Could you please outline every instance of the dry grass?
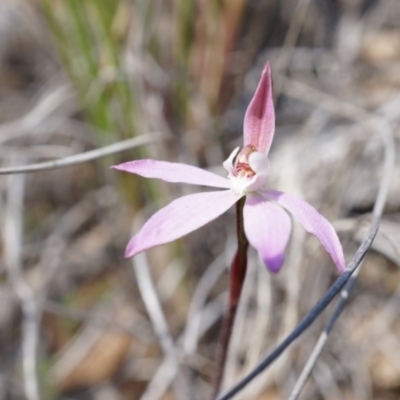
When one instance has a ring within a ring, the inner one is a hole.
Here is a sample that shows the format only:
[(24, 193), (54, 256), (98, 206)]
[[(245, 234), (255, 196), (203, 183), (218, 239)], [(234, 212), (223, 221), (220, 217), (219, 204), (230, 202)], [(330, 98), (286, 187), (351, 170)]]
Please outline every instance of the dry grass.
[[(1, 253), (0, 266), (0, 399), (148, 399), (205, 399), (210, 396), (217, 340), (226, 297), (228, 268), (235, 248), (233, 212), (174, 244), (151, 250), (131, 261), (122, 258), (129, 235), (156, 209), (192, 188), (150, 183), (107, 169), (112, 164), (143, 156), (185, 162), (218, 171), (224, 159), (240, 141), (242, 118), (266, 59), (271, 62), (275, 85), (277, 128), (271, 156), (271, 186), (303, 197), (335, 224), (349, 261), (364, 237), (384, 171), (383, 125), (388, 124), (395, 135), (395, 147), (399, 148), (400, 94), (400, 8), (397, 0), (357, 1), (185, 1), (52, 1), (4, 0), (0, 5), (0, 168), (34, 164), (76, 155), (151, 133), (159, 133), (160, 140), (104, 158), (26, 175), (9, 174), (0, 178)], [(400, 173), (397, 161), (378, 235), (361, 269), (354, 290), (299, 398), (303, 399), (396, 400), (400, 393)], [(337, 275), (317, 241), (295, 224), (284, 269), (278, 276), (267, 273), (253, 252), (229, 352), (224, 388), (229, 388), (256, 365), (263, 355), (288, 334), (326, 291)], [(333, 310), (332, 304), (308, 331), (235, 399), (287, 399)], [(366, 11), (361, 4), (373, 3)]]

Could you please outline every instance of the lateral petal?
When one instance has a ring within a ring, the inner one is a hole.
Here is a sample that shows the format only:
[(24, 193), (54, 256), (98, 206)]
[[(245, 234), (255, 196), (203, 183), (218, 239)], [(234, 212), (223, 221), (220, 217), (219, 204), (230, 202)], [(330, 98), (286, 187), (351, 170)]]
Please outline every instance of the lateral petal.
[(273, 139), (275, 128), (275, 114), (273, 100), (272, 88), (271, 71), (269, 63), (267, 63), (264, 69), (259, 83), (255, 93), (247, 109), (244, 119), (244, 146), (250, 145), (254, 146), (257, 151), (266, 154), (268, 154)]
[(251, 194), (246, 197), (246, 202), (244, 208), (244, 229), (249, 242), (258, 252), (265, 265), (273, 272), (278, 272), (283, 264), (284, 258), (284, 254), (291, 232), (291, 220), (287, 213), (282, 209), (273, 203), (268, 201), (258, 194)]
[(110, 167), (115, 169), (139, 175), (148, 178), (154, 178), (161, 179), (168, 182), (177, 182), (221, 188), (230, 188), (230, 183), (228, 179), (210, 172), (194, 166), (179, 163), (175, 163), (146, 159), (141, 160), (136, 160)]
[(328, 220), (319, 213), (308, 203), (289, 194), (274, 190), (263, 191), (266, 197), (275, 201), (291, 213), (300, 223), (306, 231), (316, 236), (322, 245), (331, 257), (340, 272), (343, 272), (345, 268), (345, 261), (342, 247), (338, 237), (333, 227)]
[(208, 192), (192, 194), (179, 198), (157, 212), (149, 219), (138, 233), (131, 239), (126, 248), (125, 257), (131, 257), (154, 246), (168, 243), (177, 239), (201, 227), (221, 215), (240, 199), (240, 196), (235, 195), (231, 190), (223, 191)]

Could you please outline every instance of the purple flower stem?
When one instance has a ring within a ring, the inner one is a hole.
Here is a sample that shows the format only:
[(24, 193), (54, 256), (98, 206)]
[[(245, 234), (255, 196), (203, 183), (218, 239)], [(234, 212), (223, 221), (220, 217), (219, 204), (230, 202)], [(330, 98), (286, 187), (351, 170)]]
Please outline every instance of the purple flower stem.
[(247, 270), (247, 250), (249, 244), (244, 232), (243, 217), (243, 209), (246, 198), (242, 198), (236, 203), (237, 225), (238, 249), (231, 265), (230, 276), (229, 299), (223, 322), (218, 345), (217, 367), (214, 385), (214, 389), (212, 399), (216, 398), (220, 390), (224, 374), (227, 355), (237, 309)]

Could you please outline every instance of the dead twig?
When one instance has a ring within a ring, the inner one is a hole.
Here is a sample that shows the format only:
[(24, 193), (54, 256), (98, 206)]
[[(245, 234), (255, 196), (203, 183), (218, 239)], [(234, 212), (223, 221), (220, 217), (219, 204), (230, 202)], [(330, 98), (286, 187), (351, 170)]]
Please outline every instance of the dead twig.
[(28, 400), (40, 400), (39, 388), (36, 369), (37, 363), (37, 346), (39, 338), (39, 321), (40, 317), (34, 293), (32, 289), (26, 281), (22, 271), (21, 259), (22, 249), (23, 223), (24, 176), (9, 176), (7, 183), (7, 197), (5, 209), (5, 219), (3, 227), (3, 235), (5, 258), (11, 282), (17, 296), (18, 296), (22, 311), (22, 354), (23, 382), (25, 395)]
[(129, 139), (100, 148), (59, 159), (47, 162), (33, 164), (15, 167), (0, 168), (0, 175), (25, 173), (29, 173), (46, 170), (50, 170), (69, 166), (82, 163), (118, 153), (140, 146), (147, 144), (154, 143), (162, 139), (161, 135), (157, 133), (151, 133), (139, 136), (135, 138)]
[[(178, 398), (185, 399), (190, 398), (188, 388), (185, 383), (183, 375), (180, 371), (179, 359), (174, 342), (170, 334), (166, 319), (163, 311), (153, 282), (149, 270), (146, 255), (143, 252), (135, 257), (132, 261), (134, 271), (140, 292), (157, 337), (162, 348), (169, 365), (169, 373), (172, 377), (178, 371), (178, 382), (176, 386), (176, 391)], [(159, 392), (159, 387), (149, 387), (141, 399), (156, 399), (163, 394)]]

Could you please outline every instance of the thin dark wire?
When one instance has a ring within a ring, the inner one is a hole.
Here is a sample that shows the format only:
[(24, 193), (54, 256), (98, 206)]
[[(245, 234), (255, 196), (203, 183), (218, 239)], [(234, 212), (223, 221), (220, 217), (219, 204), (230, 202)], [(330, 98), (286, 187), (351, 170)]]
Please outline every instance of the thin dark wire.
[(371, 123), (379, 124), (384, 130), (383, 134), (385, 149), (385, 155), (383, 177), (381, 182), (372, 214), (373, 216), (368, 234), (366, 238), (359, 247), (352, 260), (348, 265), (344, 273), (337, 279), (324, 296), (313, 308), (297, 326), (266, 358), (260, 362), (258, 366), (233, 387), (224, 394), (219, 397), (218, 400), (229, 400), (275, 361), (293, 341), (297, 339), (318, 317), (330, 303), (348, 281), (363, 259), (370, 248), (379, 228), (380, 219), (382, 215), (388, 193), (391, 180), (391, 175), (395, 162), (395, 145), (392, 132), (387, 122), (377, 117), (378, 118), (371, 118)]
[(331, 332), (337, 320), (344, 308), (346, 304), (350, 294), (355, 284), (357, 277), (355, 272), (348, 281), (343, 290), (344, 294), (340, 299), (340, 300), (335, 309), (325, 331), (328, 336)]
[(362, 264), (359, 265), (359, 266), (350, 278), (342, 291), (340, 299), (325, 330), (321, 334), (309, 358), (291, 392), (288, 400), (297, 400), (315, 365), (328, 339), (329, 335), (333, 328), (335, 323), (345, 306), (350, 293), (355, 283), (359, 271)]
[[(362, 265), (360, 264), (346, 284), (343, 290), (339, 301), (325, 329), (321, 334), (315, 346), (295, 385), (290, 395), (288, 400), (296, 400), (300, 394), (313, 369), (314, 368), (334, 326), (345, 306), (356, 281), (357, 277)], [(387, 137), (385, 149), (385, 159), (383, 175), (384, 177), (381, 187), (386, 185), (387, 190), (392, 177), (395, 164), (395, 156), (394, 143), (390, 143), (390, 134), (391, 136), (390, 127), (385, 123)], [(376, 212), (374, 207), (375, 217), (379, 219), (383, 209), (382, 208)], [(381, 197), (382, 201), (384, 201), (385, 197)], [(378, 205), (378, 198), (375, 204)]]
[[(284, 341), (273, 350), (256, 368), (225, 394), (218, 398), (218, 400), (226, 400), (230, 399), (241, 390), (257, 376), (276, 360), (291, 343), (296, 339), (312, 324), (322, 311), (328, 306), (331, 301), (342, 288), (352, 274), (353, 270), (351, 270), (343, 273), (330, 288), (327, 293), (316, 305), (310, 312), (287, 337)], [(363, 257), (369, 248), (369, 245), (365, 250), (361, 257)]]

